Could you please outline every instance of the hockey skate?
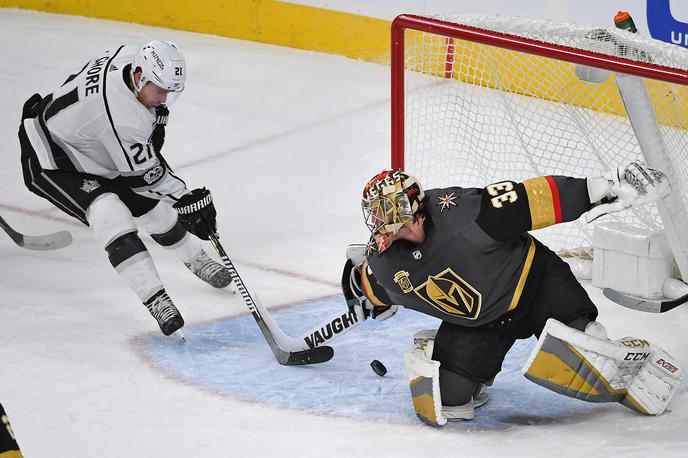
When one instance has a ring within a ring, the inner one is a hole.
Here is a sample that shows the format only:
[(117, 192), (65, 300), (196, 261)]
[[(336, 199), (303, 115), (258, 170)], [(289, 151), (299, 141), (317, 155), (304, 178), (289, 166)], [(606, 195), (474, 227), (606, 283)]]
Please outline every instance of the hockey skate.
[(167, 336), (173, 333), (184, 326), (184, 321), (180, 313), (165, 290), (161, 290), (148, 300), (144, 304), (154, 318), (156, 319), (163, 334)]
[(188, 263), (185, 262), (186, 267), (194, 273), (199, 278), (211, 286), (217, 288), (226, 288), (232, 281), (232, 277), (228, 269), (211, 259), (205, 251), (201, 250), (197, 256)]

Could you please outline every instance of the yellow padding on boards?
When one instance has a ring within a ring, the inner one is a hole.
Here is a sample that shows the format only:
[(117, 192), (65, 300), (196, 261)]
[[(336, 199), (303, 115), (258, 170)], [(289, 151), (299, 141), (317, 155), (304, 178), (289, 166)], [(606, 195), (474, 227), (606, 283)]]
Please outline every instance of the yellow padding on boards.
[(527, 372), (531, 376), (551, 383), (583, 393), (595, 395), (600, 395), (599, 391), (588, 383), (576, 372), (555, 355), (547, 352), (539, 351), (536, 357)]
[(135, 0), (119, 0), (115, 2), (103, 0), (62, 0), (58, 1), (40, 0), (0, 0), (0, 7), (11, 7), (137, 23), (222, 36), (303, 49), (313, 50), (381, 63), (389, 63), (390, 35), (391, 21), (272, 0), (208, 0), (201, 2), (193, 2), (186, 0), (169, 0), (165, 2), (143, 2)]
[(4, 452), (0, 452), (0, 458), (23, 458), (23, 455), (21, 451), (15, 450), (11, 450)]
[[(405, 39), (407, 48), (416, 47), (425, 51), (408, 57), (407, 66), (409, 70), (443, 78), (447, 78), (448, 62), (451, 62), (450, 78), (487, 88), (499, 88), (507, 92), (550, 101), (563, 103), (576, 107), (584, 107), (609, 114), (628, 118), (614, 76), (602, 84), (594, 84), (579, 80), (575, 73), (574, 64), (512, 50), (508, 50), (456, 39), (452, 40), (452, 56), (448, 60), (449, 48), (447, 38), (414, 30), (407, 30)], [(679, 109), (688, 97), (688, 86), (653, 80), (644, 80), (660, 125), (688, 130), (688, 111)]]
[[(199, 3), (186, 0), (170, 0), (161, 3), (120, 0), (114, 3), (108, 0), (0, 0), (0, 8), (17, 8), (130, 22), (222, 36), (340, 55), (377, 63), (389, 63), (391, 21), (272, 0), (207, 0)], [(451, 78), (484, 87), (502, 87), (509, 92), (556, 102), (560, 102), (626, 117), (622, 101), (614, 82), (614, 76), (603, 84), (595, 85), (581, 81), (575, 76), (573, 64), (503, 49), (488, 48), (484, 45), (455, 40)], [(679, 102), (688, 99), (688, 87), (659, 81), (645, 80), (660, 125), (688, 130), (688, 111), (677, 109)], [(423, 45), (425, 49), (436, 48), (430, 57), (410, 59), (407, 66), (410, 70), (443, 77), (447, 69), (447, 41), (445, 37), (436, 36)], [(410, 30), (406, 35), (408, 49), (424, 40), (422, 32)], [(495, 79), (493, 65), (497, 65), (503, 74), (512, 75), (506, 79)], [(485, 62), (485, 56), (493, 54), (491, 62)]]

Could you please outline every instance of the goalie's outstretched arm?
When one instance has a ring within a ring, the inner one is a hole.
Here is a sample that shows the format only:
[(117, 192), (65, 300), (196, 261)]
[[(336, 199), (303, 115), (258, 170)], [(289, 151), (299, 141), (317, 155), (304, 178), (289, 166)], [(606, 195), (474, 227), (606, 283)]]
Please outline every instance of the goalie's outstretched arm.
[(556, 224), (575, 220), (592, 207), (588, 194), (586, 179), (561, 176), (544, 176), (530, 179), (523, 182), (504, 181), (486, 186), (482, 191), (482, 198), (480, 210), (476, 220), (477, 225), (494, 240), (505, 240), (513, 236), (530, 230), (542, 228)]
[(562, 176), (546, 176), (533, 178), (520, 183), (509, 181), (498, 182), (487, 186), (483, 189), (480, 209), (476, 222), (482, 230), (495, 240), (505, 240), (520, 233), (578, 219), (582, 215), (586, 213), (586, 220), (590, 222), (604, 214), (621, 211), (627, 208), (657, 201), (669, 194), (670, 186), (667, 177), (661, 172), (636, 161), (624, 166), (615, 168), (602, 176), (583, 178), (577, 178)]

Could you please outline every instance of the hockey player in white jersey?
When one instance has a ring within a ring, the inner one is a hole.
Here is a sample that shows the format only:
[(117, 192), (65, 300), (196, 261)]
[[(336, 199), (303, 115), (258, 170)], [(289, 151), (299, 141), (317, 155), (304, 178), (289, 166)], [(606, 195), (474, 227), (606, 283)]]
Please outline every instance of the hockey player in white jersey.
[(165, 290), (149, 252), (137, 234), (137, 228), (143, 228), (159, 244), (172, 250), (195, 275), (217, 289), (225, 287), (232, 281), (229, 271), (209, 257), (195, 236), (207, 240), (216, 230), (216, 213), (210, 191), (204, 188), (188, 190), (185, 182), (176, 176), (160, 153), (168, 112), (165, 104), (171, 94), (183, 91), (186, 78), (185, 58), (172, 42), (152, 41), (140, 47), (122, 45), (92, 58), (51, 94), (43, 97), (36, 93), (24, 105), (19, 135), (25, 184), (30, 190), (90, 227), (106, 251), (111, 263), (123, 280), (137, 295), (157, 321), (163, 333), (169, 335), (184, 325), (184, 320)]

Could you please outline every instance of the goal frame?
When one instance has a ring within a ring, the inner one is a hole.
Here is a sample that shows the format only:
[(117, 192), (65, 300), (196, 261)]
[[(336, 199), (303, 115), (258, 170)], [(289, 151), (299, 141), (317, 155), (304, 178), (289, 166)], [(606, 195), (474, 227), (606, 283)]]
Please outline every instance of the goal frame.
[(404, 32), (408, 29), (437, 34), (443, 36), (551, 58), (576, 64), (580, 64), (616, 72), (688, 86), (688, 72), (663, 66), (626, 59), (539, 41), (507, 34), (416, 15), (404, 14), (395, 17), (391, 27), (391, 168), (404, 170), (405, 153), (404, 148), (405, 126), (405, 68), (404, 55), (405, 51)]

